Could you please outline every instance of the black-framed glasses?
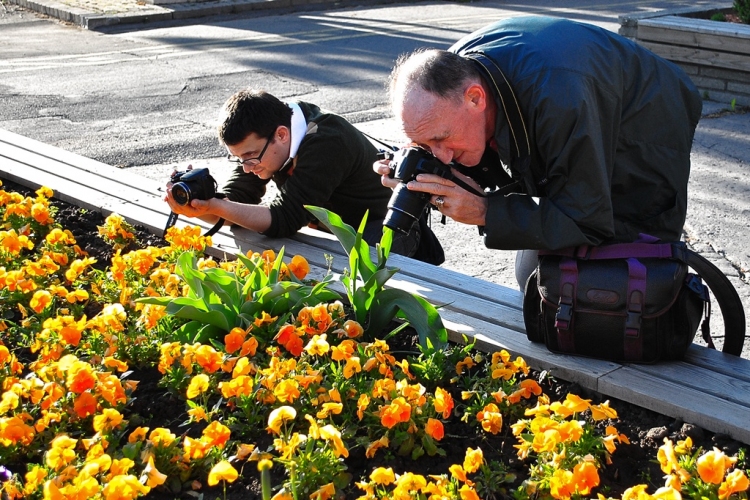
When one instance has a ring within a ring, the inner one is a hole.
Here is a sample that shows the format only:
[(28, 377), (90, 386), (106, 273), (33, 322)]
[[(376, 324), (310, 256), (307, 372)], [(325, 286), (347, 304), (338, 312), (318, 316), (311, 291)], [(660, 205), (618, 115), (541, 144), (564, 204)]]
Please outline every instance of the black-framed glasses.
[(261, 162), (265, 152), (266, 152), (267, 148), (271, 141), (272, 137), (269, 137), (266, 143), (258, 156), (253, 158), (250, 158), (243, 160), (242, 159), (232, 155), (228, 155), (227, 158), (230, 162), (237, 164), (239, 166), (245, 166), (252, 167), (257, 165)]

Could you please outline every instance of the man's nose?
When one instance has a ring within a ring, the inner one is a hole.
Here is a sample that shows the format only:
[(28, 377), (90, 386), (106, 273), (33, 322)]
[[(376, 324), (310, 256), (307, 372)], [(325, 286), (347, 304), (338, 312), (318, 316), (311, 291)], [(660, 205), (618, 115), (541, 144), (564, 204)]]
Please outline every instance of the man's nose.
[(453, 160), (453, 150), (449, 148), (441, 147), (433, 147), (432, 152), (435, 157), (443, 163), (448, 164)]

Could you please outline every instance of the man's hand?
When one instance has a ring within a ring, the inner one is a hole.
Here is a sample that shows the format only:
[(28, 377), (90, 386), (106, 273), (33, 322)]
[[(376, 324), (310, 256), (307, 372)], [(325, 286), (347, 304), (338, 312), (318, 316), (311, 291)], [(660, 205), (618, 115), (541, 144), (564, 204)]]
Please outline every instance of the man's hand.
[(392, 177), (392, 170), (390, 166), (390, 160), (386, 159), (384, 160), (379, 160), (373, 164), (373, 170), (381, 176), (381, 184), (392, 189), (396, 187), (400, 182)]
[[(426, 192), (432, 194), (430, 201), (443, 214), (461, 223), (481, 226), (485, 225), (488, 203), (486, 198), (475, 195), (448, 179), (432, 174), (419, 174), (414, 181), (409, 182), (406, 187), (410, 190)], [(482, 188), (472, 179), (460, 173), (453, 169), (453, 174), (479, 192), (483, 192)]]

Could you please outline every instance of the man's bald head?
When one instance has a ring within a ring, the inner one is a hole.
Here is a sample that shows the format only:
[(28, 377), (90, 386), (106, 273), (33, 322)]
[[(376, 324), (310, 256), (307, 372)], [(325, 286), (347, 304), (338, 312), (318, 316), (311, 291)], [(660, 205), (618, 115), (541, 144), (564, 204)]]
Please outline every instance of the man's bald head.
[(437, 97), (457, 102), (463, 98), (463, 93), (470, 82), (476, 82), (480, 80), (479, 75), (470, 61), (448, 51), (435, 49), (419, 49), (410, 54), (403, 55), (398, 58), (389, 78), (389, 93), (390, 101), (394, 111), (399, 111), (414, 90), (425, 91)]

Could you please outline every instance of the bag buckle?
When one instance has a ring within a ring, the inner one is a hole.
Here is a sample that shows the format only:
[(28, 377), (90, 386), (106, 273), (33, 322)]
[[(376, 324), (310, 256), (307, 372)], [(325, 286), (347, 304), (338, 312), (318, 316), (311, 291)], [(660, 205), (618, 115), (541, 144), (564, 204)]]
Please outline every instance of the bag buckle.
[(629, 337), (636, 338), (638, 337), (640, 332), (642, 321), (642, 317), (640, 311), (628, 311), (625, 326), (625, 335)]
[(571, 304), (560, 303), (557, 311), (555, 317), (555, 328), (559, 330), (568, 330), (572, 319), (572, 315), (573, 309)]

